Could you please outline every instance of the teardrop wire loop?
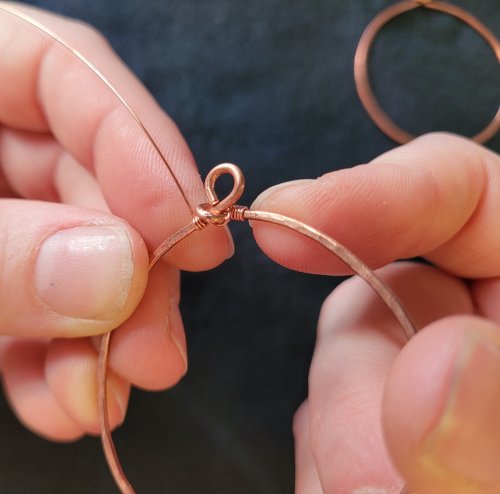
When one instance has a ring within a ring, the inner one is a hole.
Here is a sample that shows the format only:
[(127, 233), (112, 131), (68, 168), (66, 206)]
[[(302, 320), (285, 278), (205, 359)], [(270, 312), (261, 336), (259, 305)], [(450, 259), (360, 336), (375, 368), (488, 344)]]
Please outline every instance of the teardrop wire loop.
[[(243, 191), (244, 184), (242, 180), (243, 176), (239, 168), (231, 164), (222, 164), (214, 168), (207, 177), (205, 184), (212, 205), (203, 204), (199, 206), (205, 213), (203, 219), (194, 218), (192, 223), (184, 227), (170, 237), (152, 254), (150, 262), (150, 270), (178, 243), (195, 232), (210, 225), (221, 226), (231, 220), (244, 221), (258, 221), (275, 224), (289, 229), (315, 241), (344, 262), (373, 289), (394, 315), (401, 326), (407, 339), (411, 338), (417, 331), (416, 327), (403, 305), (394, 293), (372, 270), (347, 248), (332, 238), (316, 229), (298, 220), (276, 213), (264, 211), (251, 210), (235, 203)], [(134, 494), (135, 492), (126, 477), (119, 461), (113, 442), (109, 424), (106, 394), (106, 386), (107, 362), (111, 333), (108, 333), (102, 340), (100, 349), (99, 368), (99, 410), (103, 448), (108, 464), (118, 486), (123, 494)], [(227, 197), (220, 202), (215, 192), (215, 180), (223, 174), (230, 174), (234, 180), (233, 189)], [(218, 219), (222, 213), (227, 220), (220, 224)], [(228, 204), (228, 209), (224, 211), (219, 205)], [(402, 493), (406, 492), (404, 486)]]
[(195, 212), (183, 188), (166, 157), (164, 156), (159, 147), (135, 111), (130, 106), (124, 98), (102, 72), (79, 51), (50, 28), (29, 15), (5, 3), (0, 3), (0, 10), (17, 18), (32, 26), (47, 35), (81, 61), (95, 76), (99, 78), (123, 106), (135, 121), (151, 145), (166, 168), (179, 191), (185, 204), (194, 216)]
[[(150, 259), (149, 271), (153, 268), (159, 260), (181, 241), (196, 232), (210, 226), (225, 226), (230, 220), (241, 221), (247, 220), (271, 223), (287, 228), (313, 240), (341, 259), (356, 273), (368, 283), (392, 312), (401, 325), (406, 337), (410, 338), (416, 332), (416, 328), (404, 307), (389, 287), (365, 264), (343, 245), (316, 229), (295, 219), (271, 212), (250, 210), (244, 206), (240, 206), (236, 204), (244, 189), (244, 178), (238, 166), (226, 163), (216, 167), (208, 174), (205, 186), (208, 202), (193, 208), (188, 199), (186, 194), (169, 163), (140, 119), (117, 90), (97, 68), (77, 50), (57, 34), (34, 18), (2, 2), (0, 10), (28, 23), (54, 40), (75, 56), (95, 74), (118, 99), (137, 123), (169, 172), (184, 200), (193, 215), (193, 221), (172, 235), (155, 250)], [(108, 332), (102, 337), (99, 354), (98, 371), (98, 406), (102, 446), (109, 467), (117, 486), (122, 494), (136, 494), (125, 474), (119, 460), (110, 430), (107, 397), (107, 378), (109, 351), (112, 333)], [(223, 174), (230, 174), (234, 181), (232, 190), (224, 200), (219, 200), (215, 191), (215, 182)]]
[[(492, 49), (498, 62), (500, 63), (500, 42), (492, 32), (475, 17), (465, 10), (446, 2), (435, 0), (404, 0), (388, 7), (375, 16), (365, 29), (359, 41), (354, 58), (354, 75), (356, 88), (360, 99), (365, 109), (373, 121), (388, 137), (401, 144), (407, 143), (416, 137), (398, 126), (387, 114), (382, 108), (374, 95), (369, 78), (368, 61), (372, 46), (377, 35), (384, 25), (394, 18), (404, 13), (420, 7), (442, 12), (450, 15), (462, 21), (476, 31), (487, 43)], [(483, 130), (470, 139), (479, 143), (484, 143), (496, 135), (500, 129), (500, 106), (494, 117)]]

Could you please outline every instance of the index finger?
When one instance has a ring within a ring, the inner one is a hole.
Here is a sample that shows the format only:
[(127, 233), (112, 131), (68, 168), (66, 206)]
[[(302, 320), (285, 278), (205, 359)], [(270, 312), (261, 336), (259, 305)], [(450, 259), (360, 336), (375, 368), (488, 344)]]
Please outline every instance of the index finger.
[[(91, 28), (79, 22), (53, 15), (38, 9), (15, 5), (50, 28), (91, 60), (132, 107), (152, 136), (171, 168), (176, 181), (172, 176), (144, 132), (125, 107), (103, 82), (71, 52), (36, 28), (4, 11), (0, 11), (1, 32), (0, 39), (0, 71), (2, 82), (0, 89), (0, 124), (19, 130), (51, 133), (67, 152), (95, 174), (107, 203), (112, 212), (126, 219), (142, 234), (150, 249), (155, 248), (170, 234), (192, 220), (192, 209), (206, 200), (203, 189), (192, 155), (176, 126), (161, 109), (143, 86), (113, 52), (106, 41)], [(214, 266), (226, 258), (231, 253), (231, 244), (226, 232), (220, 229), (210, 228), (185, 242), (172, 259), (181, 268), (196, 270)], [(178, 182), (185, 193), (188, 205), (179, 190)], [(0, 8), (13, 6), (0, 2)]]
[[(423, 256), (445, 269), (459, 276), (479, 278), (500, 276), (500, 156), (464, 138), (442, 133), (424, 136), (380, 156), (368, 164), (327, 174), (317, 179), (280, 185), (263, 193), (254, 204), (254, 208), (269, 210), (297, 218), (323, 231), (341, 242), (372, 267), (382, 266), (396, 259)], [(329, 254), (292, 234), (268, 225), (259, 224), (254, 227), (256, 239), (265, 252), (278, 262), (287, 266), (309, 272), (339, 274), (348, 272), (341, 261), (330, 259)]]

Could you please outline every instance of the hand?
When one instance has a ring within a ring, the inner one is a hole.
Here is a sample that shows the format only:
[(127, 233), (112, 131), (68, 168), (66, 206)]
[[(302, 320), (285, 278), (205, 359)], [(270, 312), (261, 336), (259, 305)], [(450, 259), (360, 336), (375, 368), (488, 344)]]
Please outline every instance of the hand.
[[(491, 494), (500, 492), (500, 391), (500, 277), (500, 156), (465, 139), (445, 134), (431, 134), (386, 153), (369, 164), (329, 174), (318, 179), (279, 185), (258, 198), (254, 207), (275, 211), (303, 220), (338, 239), (372, 267), (383, 266), (396, 259), (423, 256), (436, 267), (406, 262), (391, 264), (377, 272), (396, 291), (421, 330), (408, 344), (392, 314), (360, 279), (352, 278), (339, 286), (325, 302), (319, 321), (317, 342), (309, 378), (309, 397), (296, 414), (294, 429), (296, 444), (296, 494), (399, 494), (402, 482), (392, 465), (393, 461), (412, 492), (423, 494)], [(291, 233), (258, 223), (253, 228), (259, 244), (273, 259), (289, 267), (317, 273), (346, 274), (345, 266), (326, 252)]]
[[(174, 385), (187, 369), (185, 339), (178, 308), (179, 269), (200, 270), (213, 267), (232, 254), (231, 240), (223, 229), (209, 228), (187, 240), (153, 271), (147, 287), (148, 252), (192, 218), (172, 179), (137, 124), (109, 89), (77, 58), (37, 29), (4, 12), (0, 12), (0, 162), (1, 166), (0, 265), (1, 279), (0, 307), (0, 368), (8, 398), (19, 419), (32, 430), (54, 440), (71, 440), (98, 431), (96, 392), (97, 339), (88, 338), (121, 327), (115, 331), (110, 357), (111, 373), (109, 387), (111, 424), (116, 425), (123, 420), (131, 384), (152, 390)], [(177, 128), (123, 64), (100, 35), (84, 24), (28, 7), (17, 6), (54, 30), (88, 57), (110, 79), (143, 120), (166, 155), (193, 205), (204, 201), (204, 193), (193, 159)]]

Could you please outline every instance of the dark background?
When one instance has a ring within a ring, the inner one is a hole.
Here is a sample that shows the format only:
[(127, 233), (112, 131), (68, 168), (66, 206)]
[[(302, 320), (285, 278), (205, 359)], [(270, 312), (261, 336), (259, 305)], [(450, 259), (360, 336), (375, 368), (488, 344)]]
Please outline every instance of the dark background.
[[(335, 0), (187, 0), (117, 1), (44, 0), (31, 3), (85, 20), (100, 29), (179, 125), (195, 155), (203, 176), (216, 163), (230, 161), (240, 164), (247, 178), (246, 205), (268, 186), (287, 180), (318, 176), (331, 170), (365, 162), (394, 146), (373, 124), (357, 100), (352, 73), (353, 56), (360, 33), (372, 17), (391, 2), (380, 0), (339, 1)], [(134, 391), (126, 423), (114, 436), (126, 470), (139, 492), (244, 494), (289, 493), (293, 492), (293, 446), (291, 428), (293, 413), (307, 394), (307, 374), (314, 343), (316, 318), (322, 301), (337, 282), (332, 279), (301, 275), (276, 266), (256, 248), (247, 225), (234, 225), (236, 256), (214, 272), (184, 275), (182, 306), (189, 343), (190, 372), (175, 389), (157, 395)], [(493, 116), (500, 100), (500, 74), (493, 54), (477, 34), (449, 16), (417, 10), (400, 17), (384, 29), (375, 46), (371, 66), (375, 90), (385, 108), (403, 128), (416, 133), (444, 129), (467, 135), (475, 133)], [(115, 493), (97, 438), (89, 438), (72, 445), (51, 444), (22, 429), (1, 397), (0, 406), (0, 493)], [(468, 9), (498, 34), (500, 27), (499, 1), (456, 0), (456, 4)], [(212, 312), (214, 302), (225, 299), (224, 309)], [(488, 146), (500, 152), (499, 135)]]

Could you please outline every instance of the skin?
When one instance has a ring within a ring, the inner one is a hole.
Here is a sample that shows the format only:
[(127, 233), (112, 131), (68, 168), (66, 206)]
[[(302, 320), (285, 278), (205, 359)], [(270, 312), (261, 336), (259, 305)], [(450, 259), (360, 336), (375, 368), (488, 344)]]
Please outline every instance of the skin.
[[(296, 494), (399, 493), (402, 475), (414, 491), (427, 494), (500, 493), (500, 481), (488, 466), (498, 455), (495, 445), (500, 442), (500, 423), (490, 417), (474, 429), (473, 444), (460, 442), (460, 430), (467, 431), (474, 425), (473, 415), (462, 414), (453, 435), (453, 468), (443, 468), (433, 455), (429, 463), (428, 440), (449, 407), (451, 391), (458, 389), (476, 405), (500, 406), (500, 394), (484, 386), (465, 386), (469, 382), (484, 383), (495, 373), (500, 342), (498, 296), (500, 292), (500, 234), (497, 226), (500, 207), (500, 157), (465, 139), (445, 134), (427, 135), (376, 158), (372, 163), (309, 180), (280, 185), (260, 195), (253, 207), (293, 216), (338, 239), (374, 268), (395, 289), (422, 331), (406, 345), (399, 327), (368, 287), (355, 277), (344, 283), (325, 301), (319, 321), (317, 344), (310, 372), (309, 396), (295, 417)], [(29, 429), (54, 441), (70, 441), (98, 430), (95, 382), (99, 333), (115, 329), (111, 353), (110, 416), (114, 427), (123, 420), (131, 384), (147, 389), (164, 389), (176, 383), (187, 370), (185, 338), (179, 311), (179, 269), (200, 270), (213, 268), (232, 254), (232, 242), (225, 230), (211, 227), (185, 241), (147, 278), (147, 253), (191, 217), (162, 164), (151, 154), (143, 135), (106, 89), (77, 61), (31, 30), (24, 32), (17, 21), (2, 15), (1, 51), (13, 56), (0, 58), (0, 164), (1, 168), (0, 265), (5, 287), (32, 286), (35, 257), (28, 254), (39, 247), (50, 232), (97, 220), (126, 228), (132, 247), (134, 266), (131, 290), (122, 309), (110, 319), (79, 322), (41, 311), (39, 301), (28, 297), (17, 305), (12, 289), (0, 291), (0, 305), (14, 308), (0, 318), (0, 367), (5, 391), (17, 416)], [(86, 25), (31, 8), (24, 8), (92, 59), (139, 114), (169, 160), (193, 205), (204, 202), (202, 186), (191, 154), (179, 131), (96, 31)], [(292, 233), (263, 224), (253, 225), (256, 241), (271, 258), (288, 267), (314, 273), (346, 274), (345, 266)], [(464, 373), (460, 349), (477, 340), (486, 355)], [(394, 260), (421, 255), (435, 266), (404, 263), (391, 264)], [(471, 456), (475, 446), (496, 436), (482, 455)], [(31, 326), (24, 315), (38, 310), (40, 325)]]

